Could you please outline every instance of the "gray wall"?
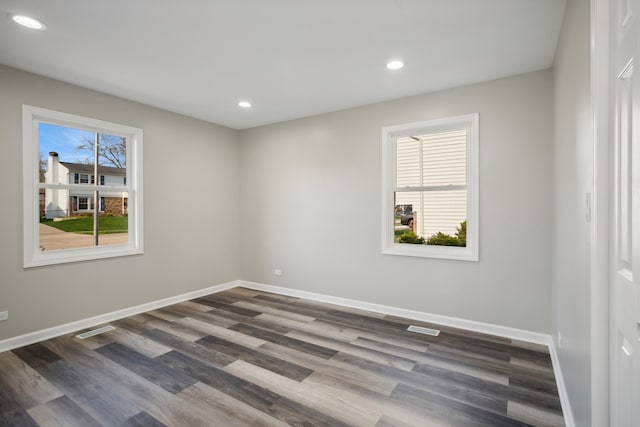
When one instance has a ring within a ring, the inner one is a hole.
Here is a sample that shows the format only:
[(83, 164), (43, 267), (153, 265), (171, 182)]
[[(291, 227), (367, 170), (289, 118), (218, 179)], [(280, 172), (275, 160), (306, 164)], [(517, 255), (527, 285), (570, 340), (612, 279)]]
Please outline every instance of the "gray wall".
[[(237, 131), (171, 113), (12, 69), (0, 65), (0, 198), (2, 205), (0, 228), (0, 311), (9, 310), (9, 321), (0, 322), (0, 340), (14, 336), (215, 285), (240, 278), (238, 227), (239, 151)], [(139, 127), (144, 129), (145, 252), (143, 255), (29, 269), (22, 269), (22, 150), (22, 103)]]
[[(552, 135), (552, 73), (547, 70), (486, 83), (241, 131), (242, 269), (244, 279), (264, 283), (546, 333), (550, 333), (550, 274)], [(480, 112), (480, 263), (381, 255), (381, 127), (463, 114)], [(273, 273), (274, 268), (281, 268), (284, 274), (277, 278)]]
[[(0, 246), (0, 310), (10, 310), (10, 320), (0, 323), (1, 339), (241, 278), (253, 281), (546, 333), (550, 332), (550, 275), (552, 136), (551, 132), (552, 74), (549, 70), (239, 132), (0, 66), (0, 133), (2, 144), (0, 195), (5, 203), (0, 230), (4, 244)], [(21, 156), (21, 105), (25, 103), (144, 128), (145, 224), (145, 255), (23, 270), (22, 265), (22, 231)], [(480, 204), (480, 263), (380, 255), (381, 127), (462, 114), (480, 112), (481, 199)], [(274, 277), (273, 268), (282, 268), (283, 277)]]
[[(554, 64), (554, 158), (555, 164), (554, 199), (553, 270), (552, 276), (553, 290), (553, 333), (561, 367), (577, 425), (590, 426), (590, 226), (585, 219), (585, 194), (592, 191), (593, 169), (590, 86), (590, 2), (578, 0), (568, 0), (564, 21)], [(563, 340), (558, 340), (560, 334)]]

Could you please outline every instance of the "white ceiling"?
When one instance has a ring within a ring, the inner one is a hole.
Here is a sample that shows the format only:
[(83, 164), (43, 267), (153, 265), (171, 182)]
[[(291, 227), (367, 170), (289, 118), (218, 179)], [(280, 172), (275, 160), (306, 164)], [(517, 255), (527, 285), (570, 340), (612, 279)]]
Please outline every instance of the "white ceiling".
[[(107, 0), (0, 0), (0, 55), (0, 63), (103, 92), (238, 129), (242, 129), (547, 68), (552, 65), (566, 0)], [(43, 33), (17, 26), (7, 15), (22, 13), (44, 20), (48, 28)], [(406, 66), (395, 73), (384, 68), (389, 59), (402, 59)], [(236, 105), (241, 98), (251, 101), (254, 107), (245, 111)]]

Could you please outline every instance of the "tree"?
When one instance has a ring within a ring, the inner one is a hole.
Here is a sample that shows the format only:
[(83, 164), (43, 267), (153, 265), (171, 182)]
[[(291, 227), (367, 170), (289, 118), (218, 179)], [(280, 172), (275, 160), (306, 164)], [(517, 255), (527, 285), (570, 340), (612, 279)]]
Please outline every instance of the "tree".
[(41, 182), (45, 182), (45, 172), (47, 171), (48, 163), (47, 165), (47, 160), (43, 153), (39, 153), (40, 157), (39, 162), (39, 181)]
[[(111, 166), (119, 168), (126, 168), (126, 138), (118, 136), (106, 134), (98, 134), (98, 161), (101, 166)], [(88, 150), (93, 154), (85, 159), (85, 163), (89, 164), (93, 163), (93, 155), (95, 148), (95, 140), (87, 138), (75, 148), (82, 151)]]

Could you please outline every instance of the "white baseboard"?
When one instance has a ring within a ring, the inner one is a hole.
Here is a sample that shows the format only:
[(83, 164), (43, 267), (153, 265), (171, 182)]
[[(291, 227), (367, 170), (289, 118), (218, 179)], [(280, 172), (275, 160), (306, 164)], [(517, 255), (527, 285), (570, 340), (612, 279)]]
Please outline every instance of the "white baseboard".
[(549, 345), (549, 350), (559, 395), (563, 412), (566, 427), (575, 427), (575, 421), (563, 376), (560, 363), (554, 342), (552, 339)]
[(126, 317), (167, 306), (192, 299), (219, 292), (236, 287), (241, 285), (239, 281), (234, 281), (222, 284), (151, 302), (80, 320), (10, 338), (0, 341), (0, 352), (11, 350), (17, 348), (77, 331), (120, 319)]
[(486, 323), (405, 309), (384, 305), (366, 302), (287, 288), (240, 280), (239, 285), (247, 288), (301, 298), (380, 313), (448, 326), (502, 337), (530, 342), (547, 346), (551, 343), (551, 335)]

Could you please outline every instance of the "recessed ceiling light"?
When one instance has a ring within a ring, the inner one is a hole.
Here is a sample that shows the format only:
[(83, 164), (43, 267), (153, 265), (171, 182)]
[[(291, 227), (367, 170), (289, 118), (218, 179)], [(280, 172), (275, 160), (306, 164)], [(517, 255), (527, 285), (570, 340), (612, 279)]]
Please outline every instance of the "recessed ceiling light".
[(11, 17), (14, 22), (25, 27), (32, 29), (38, 30), (42, 30), (46, 29), (46, 25), (41, 21), (37, 19), (28, 16), (22, 15), (12, 15)]
[(240, 101), (239, 103), (238, 101), (238, 106), (242, 108), (250, 108), (252, 106), (250, 102), (246, 101)]
[(403, 68), (404, 64), (402, 61), (397, 60), (393, 60), (393, 61), (388, 62), (386, 66), (389, 70), (398, 70), (402, 68)]

